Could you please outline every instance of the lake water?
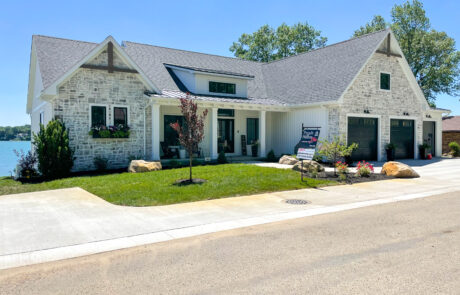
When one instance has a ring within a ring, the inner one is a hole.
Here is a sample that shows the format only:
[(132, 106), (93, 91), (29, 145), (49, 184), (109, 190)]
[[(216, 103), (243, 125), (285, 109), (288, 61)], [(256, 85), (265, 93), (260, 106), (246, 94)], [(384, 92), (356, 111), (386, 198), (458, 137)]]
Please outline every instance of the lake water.
[(31, 147), (30, 141), (0, 141), (0, 176), (8, 176), (12, 173), (16, 166), (18, 159), (18, 157), (14, 154), (13, 150), (19, 150), (17, 151), (23, 150), (25, 153), (29, 151)]

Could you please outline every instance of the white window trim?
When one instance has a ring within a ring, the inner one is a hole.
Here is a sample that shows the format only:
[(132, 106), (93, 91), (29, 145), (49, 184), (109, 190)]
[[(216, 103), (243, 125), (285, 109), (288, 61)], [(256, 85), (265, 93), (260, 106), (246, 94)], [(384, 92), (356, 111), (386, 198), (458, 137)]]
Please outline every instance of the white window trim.
[[(403, 120), (410, 120), (414, 121), (414, 159), (418, 159), (419, 155), (418, 151), (418, 147), (417, 140), (418, 142), (417, 133), (417, 127), (420, 121), (417, 117), (411, 116), (389, 116), (388, 124), (389, 128), (390, 141), (391, 143), (391, 121), (392, 119)], [(423, 125), (422, 128), (423, 130)]]
[(116, 104), (118, 105), (112, 105), (111, 107), (112, 117), (111, 121), (111, 125), (114, 125), (114, 108), (126, 108), (127, 110), (127, 123), (129, 127), (131, 123), (130, 118), (130, 106), (128, 105), (120, 105)]
[(89, 130), (91, 129), (92, 125), (92, 107), (94, 106), (105, 107), (106, 109), (106, 126), (108, 126), (109, 120), (109, 105), (105, 104), (96, 104), (90, 103), (89, 106)]
[(348, 119), (349, 117), (370, 118), (377, 119), (377, 161), (379, 161), (383, 160), (382, 156), (381, 137), (382, 132), (381, 131), (381, 126), (382, 116), (380, 115), (368, 114), (348, 113), (346, 116), (346, 130), (345, 128), (346, 136), (346, 141), (348, 145)]
[[(378, 79), (379, 83), (379, 89), (380, 91), (391, 92), (392, 87), (391, 76), (392, 76), (391, 73), (387, 72), (384, 72), (382, 71), (380, 72), (379, 73)], [(390, 89), (382, 89), (381, 84), (381, 74), (388, 74), (390, 77)]]

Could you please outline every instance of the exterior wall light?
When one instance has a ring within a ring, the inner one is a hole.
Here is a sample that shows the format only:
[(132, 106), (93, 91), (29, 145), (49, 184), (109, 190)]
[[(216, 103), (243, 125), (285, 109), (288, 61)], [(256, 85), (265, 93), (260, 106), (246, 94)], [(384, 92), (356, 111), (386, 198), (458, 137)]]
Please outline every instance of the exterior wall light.
[(366, 114), (370, 114), (370, 111), (367, 109), (365, 109), (364, 112)]
[(409, 116), (409, 113), (408, 112), (404, 112), (403, 115), (405, 116)]
[(432, 118), (432, 117), (429, 113), (428, 115), (427, 113), (426, 118)]

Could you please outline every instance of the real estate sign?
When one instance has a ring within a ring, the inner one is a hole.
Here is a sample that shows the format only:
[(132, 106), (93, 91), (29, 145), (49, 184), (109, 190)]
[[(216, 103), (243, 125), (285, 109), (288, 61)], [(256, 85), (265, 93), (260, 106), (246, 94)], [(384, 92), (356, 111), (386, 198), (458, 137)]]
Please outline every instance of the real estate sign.
[(302, 127), (302, 136), (300, 141), (298, 145), (297, 158), (301, 160), (312, 160), (315, 153), (320, 131), (319, 129), (315, 129), (307, 127)]

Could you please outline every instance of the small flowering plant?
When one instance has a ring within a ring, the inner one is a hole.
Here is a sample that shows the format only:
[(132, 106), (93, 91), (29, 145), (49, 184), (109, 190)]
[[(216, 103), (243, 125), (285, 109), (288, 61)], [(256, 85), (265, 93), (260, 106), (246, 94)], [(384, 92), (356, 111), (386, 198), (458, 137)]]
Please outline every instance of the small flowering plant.
[(335, 167), (336, 165), (337, 172), (340, 174), (344, 174), (348, 173), (348, 166), (345, 162), (337, 161)]
[(372, 164), (363, 160), (363, 161), (358, 162), (357, 169), (357, 175), (361, 177), (368, 177), (374, 172), (374, 168)]

